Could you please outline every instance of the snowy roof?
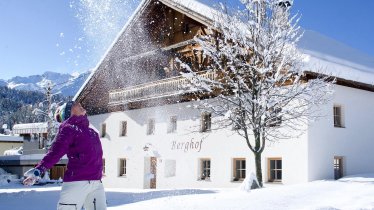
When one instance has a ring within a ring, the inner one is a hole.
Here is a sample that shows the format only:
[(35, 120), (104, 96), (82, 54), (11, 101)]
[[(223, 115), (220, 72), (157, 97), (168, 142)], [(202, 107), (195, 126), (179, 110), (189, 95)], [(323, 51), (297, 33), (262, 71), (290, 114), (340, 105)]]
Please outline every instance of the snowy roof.
[(345, 60), (341, 60), (334, 57), (330, 57), (329, 55), (321, 54), (314, 52), (305, 52), (309, 57), (307, 58), (308, 62), (307, 61), (306, 68), (307, 68), (314, 72), (332, 76), (349, 81), (358, 82), (374, 86), (374, 71), (367, 71), (362, 69), (359, 65), (355, 63), (351, 63)]
[(369, 56), (361, 52), (335, 40), (314, 31), (306, 30), (303, 37), (298, 44), (299, 49), (305, 54), (309, 55), (307, 66), (312, 71), (316, 71), (319, 73), (325, 73), (347, 80), (355, 81), (371, 85), (374, 85), (374, 57)]
[[(312, 31), (306, 31), (301, 41), (300, 40), (299, 46), (302, 51), (310, 56), (308, 65), (311, 71), (315, 71), (316, 68), (319, 69), (317, 73), (323, 73), (338, 77), (343, 79), (360, 82), (365, 84), (374, 85), (374, 57), (371, 57), (349, 47), (337, 41)], [(208, 0), (157, 0), (164, 4), (206, 25), (211, 26), (212, 22), (217, 11), (213, 7), (215, 8), (214, 1)], [(108, 49), (90, 75), (76, 94), (73, 100), (77, 99), (90, 80), (91, 80), (101, 64), (107, 56), (115, 44), (131, 24), (137, 19), (152, 0), (142, 0), (138, 7), (119, 33), (114, 41)], [(322, 67), (323, 71), (319, 71)]]
[(23, 142), (23, 138), (19, 136), (4, 135), (0, 134), (0, 142)]
[(205, 24), (212, 24), (212, 21), (214, 18), (218, 13), (218, 11), (213, 8), (212, 6), (208, 6), (196, 0), (158, 0), (171, 8), (172, 8), (178, 11), (186, 14), (191, 17), (191, 18), (196, 20)]
[[(39, 161), (46, 155), (44, 154), (29, 154), (27, 155), (20, 155), (4, 156), (0, 156), (0, 161), (11, 160), (21, 160), (19, 161), (26, 160), (35, 160)], [(60, 159), (67, 159), (66, 155), (65, 155)]]
[[(32, 160), (39, 161), (46, 155), (44, 154), (29, 154), (27, 155), (16, 155), (4, 156), (0, 156), (0, 161), (9, 161), (13, 160), (20, 161), (28, 161)], [(65, 154), (61, 159), (60, 161), (63, 160), (67, 160), (67, 156)]]
[[(215, 9), (206, 5), (198, 1), (194, 0), (159, 0), (159, 1), (172, 8), (176, 10), (185, 14), (191, 18), (203, 23), (210, 25), (214, 16)], [(128, 20), (122, 29), (107, 50), (98, 63), (76, 94), (72, 100), (76, 100), (80, 95), (84, 89), (88, 84), (98, 70), (100, 66), (107, 56), (111, 50), (120, 38), (135, 20), (141, 15), (144, 10), (152, 0), (142, 0), (141, 2), (130, 18)]]
[(47, 123), (29, 123), (27, 124), (17, 124), (13, 126), (13, 133), (16, 134), (23, 134), (40, 133), (47, 133), (47, 127), (48, 127)]

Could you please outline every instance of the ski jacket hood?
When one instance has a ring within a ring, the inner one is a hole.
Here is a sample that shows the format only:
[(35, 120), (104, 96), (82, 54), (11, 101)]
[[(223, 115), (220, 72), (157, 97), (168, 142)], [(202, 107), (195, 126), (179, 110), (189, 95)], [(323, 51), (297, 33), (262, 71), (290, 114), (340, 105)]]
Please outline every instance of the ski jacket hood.
[(87, 116), (72, 116), (62, 123), (59, 128), (59, 131), (52, 146), (46, 155), (36, 167), (38, 169), (43, 172), (50, 168), (55, 164), (66, 154), (68, 159), (67, 169), (64, 175), (63, 181), (67, 182), (89, 180), (100, 180), (102, 177), (103, 164), (102, 159), (103, 151), (98, 133), (89, 127), (89, 122)]

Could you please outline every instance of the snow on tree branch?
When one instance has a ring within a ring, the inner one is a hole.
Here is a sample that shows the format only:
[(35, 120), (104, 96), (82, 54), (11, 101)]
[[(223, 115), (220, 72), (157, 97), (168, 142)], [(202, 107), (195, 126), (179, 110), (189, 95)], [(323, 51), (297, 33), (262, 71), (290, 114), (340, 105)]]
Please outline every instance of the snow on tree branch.
[[(265, 147), (266, 142), (296, 137), (304, 131), (308, 123), (322, 116), (318, 110), (320, 106), (325, 104), (330, 100), (335, 79), (327, 75), (310, 74), (313, 69), (305, 69), (305, 57), (297, 48), (297, 43), (303, 33), (298, 25), (299, 15), (290, 16), (290, 8), (292, 2), (276, 0), (242, 0), (245, 10), (231, 11), (223, 7), (222, 13), (217, 15), (208, 35), (195, 37), (196, 42), (201, 46), (203, 55), (210, 58), (210, 63), (204, 71), (208, 73), (213, 73), (214, 77), (206, 77), (203, 73), (193, 71), (190, 66), (177, 59), (186, 73), (181, 74), (190, 81), (188, 89), (209, 94), (211, 99), (201, 101), (199, 108), (214, 113), (220, 123), (215, 126), (224, 127), (233, 126), (234, 130), (245, 139), (250, 150), (256, 154), (261, 154)], [(313, 71), (318, 72), (318, 68)]]

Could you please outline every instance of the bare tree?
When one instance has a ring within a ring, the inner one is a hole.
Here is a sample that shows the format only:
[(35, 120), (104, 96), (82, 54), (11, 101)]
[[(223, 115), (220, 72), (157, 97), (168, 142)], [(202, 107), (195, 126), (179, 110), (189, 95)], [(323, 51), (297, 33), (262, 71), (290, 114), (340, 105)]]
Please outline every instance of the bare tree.
[(59, 124), (54, 118), (54, 113), (57, 107), (58, 107), (57, 103), (53, 102), (53, 96), (54, 96), (60, 93), (52, 93), (53, 89), (55, 85), (52, 81), (44, 79), (43, 88), (45, 92), (46, 98), (43, 102), (39, 103), (39, 107), (34, 109), (33, 112), (35, 115), (44, 117), (44, 122), (47, 122), (47, 135), (45, 148), (48, 149), (52, 144), (55, 136), (56, 136), (59, 125)]
[(298, 26), (298, 15), (290, 15), (291, 2), (276, 0), (242, 0), (245, 9), (233, 12), (223, 7), (223, 11), (216, 16), (211, 34), (194, 38), (202, 48), (204, 55), (209, 57), (211, 62), (206, 72), (213, 74), (214, 78), (193, 71), (190, 66), (178, 60), (187, 73), (182, 73), (190, 82), (189, 89), (198, 90), (199, 97), (203, 94), (211, 96), (211, 99), (202, 101), (198, 107), (211, 112), (218, 116), (220, 128), (232, 127), (245, 140), (248, 147), (253, 153), (255, 158), (256, 174), (260, 186), (263, 186), (261, 163), (261, 156), (268, 142), (295, 137), (301, 134), (309, 121), (322, 116), (318, 111), (319, 106), (326, 103), (330, 98), (334, 80), (327, 76), (320, 75), (305, 71), (304, 64), (304, 55), (298, 51), (296, 44), (302, 35)]

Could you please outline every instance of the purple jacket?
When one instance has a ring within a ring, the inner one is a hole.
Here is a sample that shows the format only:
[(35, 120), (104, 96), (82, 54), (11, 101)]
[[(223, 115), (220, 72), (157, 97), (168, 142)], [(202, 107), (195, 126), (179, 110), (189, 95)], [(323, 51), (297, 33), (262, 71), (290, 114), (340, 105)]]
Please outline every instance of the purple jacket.
[(103, 151), (98, 133), (91, 128), (89, 128), (89, 122), (87, 116), (72, 116), (60, 125), (58, 134), (57, 135), (55, 141), (47, 154), (36, 167), (38, 169), (43, 172), (55, 165), (66, 153), (68, 158), (67, 170), (65, 173), (63, 181), (67, 182), (89, 180), (100, 180), (102, 177), (103, 164), (102, 159)]

